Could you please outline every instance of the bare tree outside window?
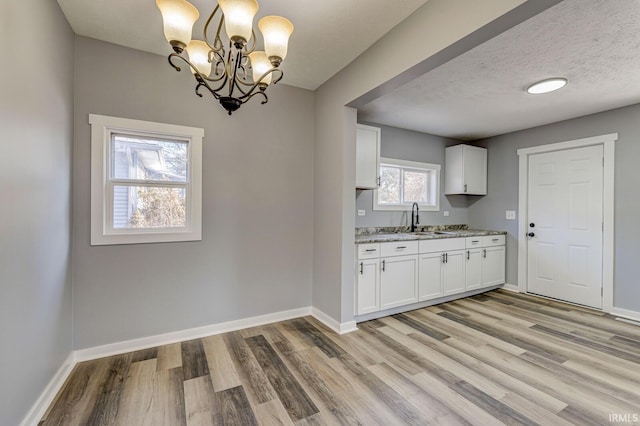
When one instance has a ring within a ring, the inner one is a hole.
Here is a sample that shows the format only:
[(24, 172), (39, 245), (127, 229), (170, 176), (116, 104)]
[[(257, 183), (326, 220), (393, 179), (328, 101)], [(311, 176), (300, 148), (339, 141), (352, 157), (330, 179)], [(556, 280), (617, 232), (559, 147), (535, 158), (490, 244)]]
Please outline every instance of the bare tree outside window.
[(381, 160), (380, 170), (380, 185), (374, 194), (374, 210), (408, 210), (415, 201), (422, 207), (434, 211), (439, 210), (438, 193), (440, 165), (435, 164), (421, 163), (387, 158)]

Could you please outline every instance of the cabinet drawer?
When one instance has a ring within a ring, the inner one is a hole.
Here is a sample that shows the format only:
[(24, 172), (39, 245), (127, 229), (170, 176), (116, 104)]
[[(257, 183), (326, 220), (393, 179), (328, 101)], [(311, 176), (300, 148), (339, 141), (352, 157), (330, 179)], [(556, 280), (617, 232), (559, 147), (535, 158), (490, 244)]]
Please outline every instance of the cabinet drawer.
[(467, 237), (465, 240), (465, 247), (468, 248), (482, 247), (483, 243), (483, 238), (485, 238), (481, 236), (478, 236), (474, 237)]
[(360, 260), (376, 258), (380, 257), (380, 243), (369, 243), (365, 244), (357, 244), (357, 258)]
[(380, 249), (381, 257), (395, 256), (402, 255), (412, 255), (418, 253), (418, 241), (413, 240), (411, 241), (407, 241), (385, 242), (380, 244)]
[(424, 240), (419, 241), (419, 253), (441, 252), (455, 250), (461, 250), (465, 248), (465, 238), (445, 238), (447, 239)]
[(482, 237), (483, 241), (482, 240), (482, 245), (483, 247), (487, 247), (505, 245), (505, 235), (493, 235), (489, 236), (486, 236)]

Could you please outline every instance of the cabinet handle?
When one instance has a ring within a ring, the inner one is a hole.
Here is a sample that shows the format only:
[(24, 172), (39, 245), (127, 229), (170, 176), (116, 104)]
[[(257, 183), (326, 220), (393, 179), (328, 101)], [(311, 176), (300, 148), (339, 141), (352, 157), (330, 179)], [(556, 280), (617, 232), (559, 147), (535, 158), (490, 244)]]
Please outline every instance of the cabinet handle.
[(445, 253), (443, 253), (442, 256), (442, 262), (443, 264), (446, 263), (445, 258)]
[(472, 240), (472, 243), (475, 244), (479, 243), (479, 240)]
[(405, 249), (408, 247), (404, 246), (398, 246), (395, 248), (400, 249)]
[(486, 258), (486, 255), (487, 251), (485, 248), (483, 251), (483, 257)]
[(467, 184), (464, 184), (464, 191), (466, 194), (467, 190)]
[(471, 251), (467, 250), (467, 258), (466, 256), (467, 260), (470, 260), (470, 252)]
[(448, 263), (448, 253), (445, 253), (445, 263)]
[(363, 275), (363, 262), (360, 262), (360, 274)]
[(497, 242), (500, 240), (498, 238), (494, 238), (493, 240), (492, 238), (492, 242)]
[(385, 260), (382, 260), (382, 270), (384, 273), (385, 269)]
[(366, 249), (365, 252), (374, 252), (377, 250), (375, 249)]
[(381, 184), (381, 178), (379, 177), (377, 177), (377, 184), (379, 188)]

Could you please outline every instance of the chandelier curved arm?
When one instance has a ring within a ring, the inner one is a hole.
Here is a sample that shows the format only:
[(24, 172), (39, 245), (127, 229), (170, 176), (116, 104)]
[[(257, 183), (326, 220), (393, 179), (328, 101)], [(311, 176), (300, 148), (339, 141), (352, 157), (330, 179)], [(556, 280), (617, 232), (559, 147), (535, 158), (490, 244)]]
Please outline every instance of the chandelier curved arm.
[[(268, 75), (278, 72), (279, 74), (278, 76), (272, 84), (274, 84), (281, 80), (283, 73), (279, 68), (272, 68), (263, 74), (258, 81), (253, 84), (250, 89), (245, 92), (241, 90), (239, 86), (235, 86), (244, 94), (237, 99), (243, 100), (243, 104), (245, 102), (244, 99), (251, 99), (255, 94), (262, 93), (267, 99), (262, 103), (266, 103), (268, 99), (265, 93), (266, 87), (265, 83), (262, 83), (263, 79)], [(260, 90), (256, 92), (256, 88), (260, 88)]]
[[(194, 76), (199, 84), (196, 87), (196, 94), (201, 97), (200, 88), (204, 86), (217, 100), (220, 97), (217, 92), (221, 90), (227, 82), (228, 78), (225, 72), (220, 78), (216, 79), (210, 79), (199, 72), (195, 66), (189, 60), (182, 56), (176, 53), (169, 54), (168, 60), (171, 66), (177, 71), (181, 71), (181, 67), (173, 62), (176, 58), (181, 60), (189, 65), (195, 71)], [(211, 87), (206, 81), (216, 82), (220, 82), (219, 87), (215, 88)]]
[(268, 98), (265, 92), (263, 91), (258, 91), (251, 94), (247, 97), (244, 97), (240, 98), (243, 104), (247, 102), (255, 96), (257, 95), (261, 95), (265, 98), (264, 99), (261, 103), (261, 104), (265, 104), (268, 102)]
[(221, 52), (224, 57), (224, 45), (220, 36), (221, 29), (224, 22), (224, 16), (222, 13), (218, 23), (218, 25), (213, 42), (212, 44), (207, 36), (208, 32), (208, 28), (215, 15), (220, 8), (217, 4), (213, 11), (207, 20), (204, 27), (203, 33), (203, 37), (205, 42), (213, 52)]
[(256, 44), (256, 37), (254, 29), (252, 28), (251, 44), (250, 47), (246, 45), (245, 46), (244, 51), (245, 49), (244, 55), (247, 55), (251, 53), (255, 50)]

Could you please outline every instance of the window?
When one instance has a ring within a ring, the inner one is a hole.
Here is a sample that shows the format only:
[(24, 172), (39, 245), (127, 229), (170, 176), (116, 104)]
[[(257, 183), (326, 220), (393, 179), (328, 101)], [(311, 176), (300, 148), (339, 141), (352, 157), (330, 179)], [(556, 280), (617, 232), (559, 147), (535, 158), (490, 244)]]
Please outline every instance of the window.
[(203, 129), (111, 117), (91, 114), (89, 120), (92, 128), (91, 197), (91, 245), (146, 243), (201, 240), (201, 158)]
[(380, 158), (380, 187), (374, 191), (373, 210), (411, 210), (412, 203), (417, 202), (421, 210), (432, 211), (439, 211), (440, 165), (384, 158)]

